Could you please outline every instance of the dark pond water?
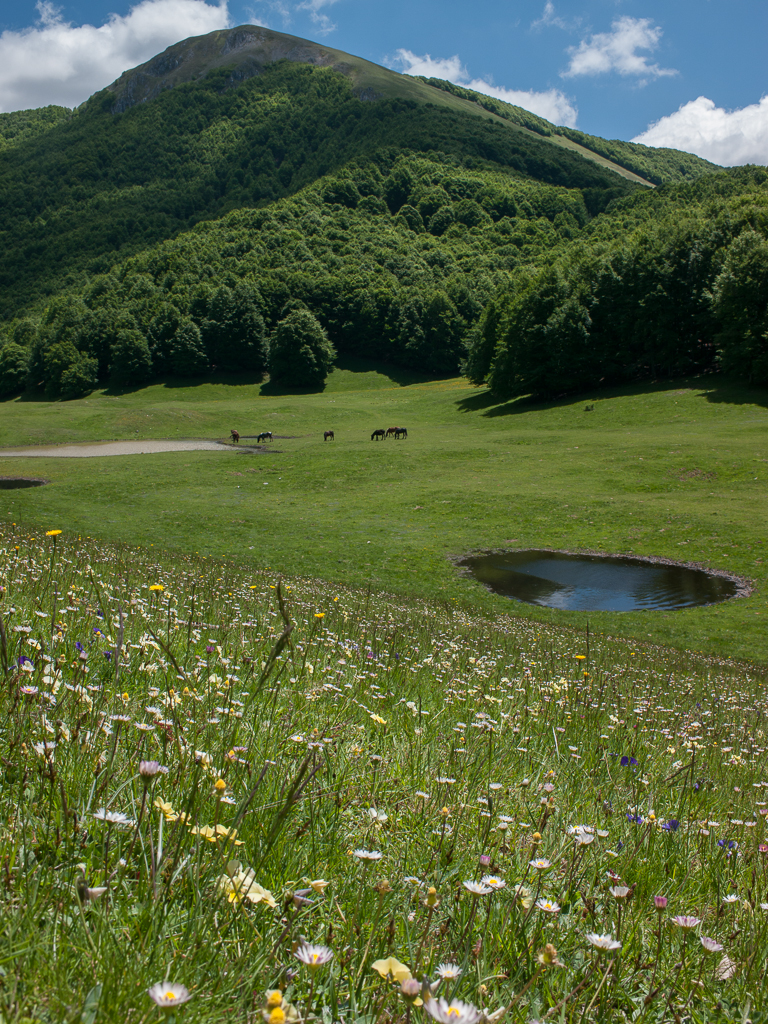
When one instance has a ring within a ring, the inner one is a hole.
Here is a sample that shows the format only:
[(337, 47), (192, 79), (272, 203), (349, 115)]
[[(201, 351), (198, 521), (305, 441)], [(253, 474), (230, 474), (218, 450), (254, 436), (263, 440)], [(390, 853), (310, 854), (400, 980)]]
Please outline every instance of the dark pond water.
[(496, 593), (535, 605), (566, 610), (608, 610), (612, 611), (669, 610), (710, 604), (726, 600), (738, 593), (738, 584), (733, 580), (684, 566), (653, 563), (634, 558), (612, 556), (576, 555), (545, 551), (525, 550), (467, 557), (459, 562), (480, 582)]
[(41, 479), (25, 478), (0, 477), (0, 490), (16, 489), (40, 486), (44, 485), (47, 481)]

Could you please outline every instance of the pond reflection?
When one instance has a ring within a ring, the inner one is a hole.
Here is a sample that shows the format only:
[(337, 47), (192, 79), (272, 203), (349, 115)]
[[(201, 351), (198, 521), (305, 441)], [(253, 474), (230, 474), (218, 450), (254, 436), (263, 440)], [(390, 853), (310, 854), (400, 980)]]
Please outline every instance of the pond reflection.
[(477, 580), (496, 593), (534, 605), (567, 610), (605, 610), (609, 611), (668, 610), (705, 605), (726, 600), (739, 592), (736, 580), (681, 565), (657, 563), (629, 557), (568, 554), (534, 549), (469, 556), (459, 561)]

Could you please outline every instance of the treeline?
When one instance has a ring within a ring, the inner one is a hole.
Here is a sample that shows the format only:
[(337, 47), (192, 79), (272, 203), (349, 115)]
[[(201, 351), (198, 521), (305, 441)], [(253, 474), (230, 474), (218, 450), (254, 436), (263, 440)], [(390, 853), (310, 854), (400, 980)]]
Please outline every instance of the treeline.
[(406, 152), (393, 161), (387, 152), (375, 160), (359, 161), (297, 195), (263, 210), (239, 210), (166, 242), (60, 295), (39, 312), (8, 324), (0, 357), (0, 394), (36, 387), (51, 397), (74, 397), (103, 382), (121, 387), (165, 375), (190, 377), (208, 374), (212, 369), (257, 374), (269, 369), (269, 342), (288, 313), (297, 308), (310, 311), (334, 349), (405, 365), (438, 375), (458, 373), (484, 305), (508, 284), (509, 272), (568, 245), (590, 220), (582, 191), (549, 186), (501, 172), (467, 169), (458, 158), (436, 152), (428, 159)]
[(50, 306), (39, 325), (29, 320), (18, 321), (0, 351), (0, 394), (40, 390), (49, 398), (77, 398), (92, 391), (100, 382), (121, 388), (144, 384), (157, 376), (195, 377), (209, 374), (212, 368), (259, 377), (268, 370), (273, 381), (291, 387), (321, 386), (337, 355), (319, 321), (300, 301), (287, 302), (270, 338), (259, 310), (260, 296), (244, 283), (230, 289), (226, 286), (197, 292), (188, 311), (168, 302), (156, 304), (154, 314), (142, 330), (135, 306), (124, 308), (85, 303), (68, 297)]
[(525, 394), (548, 396), (640, 379), (659, 378), (719, 367), (763, 386), (768, 382), (768, 173), (763, 168), (742, 168), (652, 196), (639, 196), (616, 204), (608, 216), (595, 220), (566, 252), (540, 266), (520, 269), (507, 292), (488, 303), (472, 340), (466, 366), (467, 375), (477, 384), (486, 383), (499, 398)]
[(616, 196), (628, 194), (632, 186), (612, 172), (534, 136), (511, 130), (492, 120), (443, 107), (387, 98), (365, 103), (355, 96), (350, 79), (331, 69), (282, 61), (266, 67), (257, 77), (235, 84), (228, 69), (210, 70), (202, 79), (164, 91), (155, 99), (114, 114), (114, 95), (106, 89), (41, 135), (21, 141), (3, 153), (0, 172), (3, 215), (0, 225), (0, 317), (8, 318), (34, 301), (108, 270), (117, 261), (185, 231), (200, 221), (215, 219), (234, 209), (263, 207), (288, 196), (353, 161), (377, 154), (392, 165), (403, 150), (448, 153), (469, 168), (485, 167), (583, 191), (591, 213), (603, 209)]
[(748, 167), (705, 176), (695, 183), (652, 189), (622, 189), (606, 206), (609, 190), (550, 186), (482, 161), (468, 161), (452, 152), (394, 152), (386, 147), (263, 209), (239, 209), (117, 263), (105, 273), (91, 273), (47, 303), (38, 303), (0, 330), (0, 395), (36, 388), (51, 398), (77, 397), (98, 385), (131, 386), (162, 376), (199, 377), (219, 370), (258, 377), (265, 372), (288, 386), (319, 386), (337, 351), (370, 357), (445, 376), (461, 372), (503, 397), (526, 393), (548, 396), (605, 385), (721, 367), (758, 383), (768, 383), (768, 172)]

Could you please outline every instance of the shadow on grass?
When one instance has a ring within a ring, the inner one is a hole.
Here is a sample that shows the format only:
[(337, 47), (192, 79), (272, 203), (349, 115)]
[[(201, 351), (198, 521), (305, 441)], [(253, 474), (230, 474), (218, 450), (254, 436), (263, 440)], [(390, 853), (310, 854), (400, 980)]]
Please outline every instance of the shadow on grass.
[(718, 377), (713, 380), (714, 387), (703, 389), (699, 397), (703, 398), (712, 403), (719, 403), (739, 405), (756, 405), (768, 409), (768, 388), (761, 388), (724, 377)]
[(455, 379), (456, 373), (432, 374), (393, 364), (340, 353), (333, 368), (354, 373), (368, 373), (375, 372), (387, 378), (397, 385), (401, 387), (441, 380)]
[(119, 387), (115, 385), (109, 385), (103, 389), (103, 394), (109, 397), (119, 397), (136, 393), (148, 387), (160, 387), (170, 390), (186, 390), (211, 385), (224, 385), (230, 387), (258, 386), (263, 381), (263, 374), (243, 371), (244, 372), (224, 372), (212, 373), (197, 377), (156, 377), (142, 383), (128, 386)]
[(698, 391), (698, 396), (714, 403), (753, 405), (768, 408), (768, 389), (756, 387), (718, 374), (703, 374), (688, 378), (676, 378), (659, 381), (640, 382), (560, 396), (548, 399), (529, 395), (503, 400), (494, 395), (487, 389), (480, 389), (474, 394), (457, 402), (457, 407), (462, 413), (482, 412), (483, 416), (490, 418), (574, 406), (583, 402), (587, 404), (613, 398), (636, 397), (678, 389)]
[(267, 397), (294, 396), (306, 396), (322, 394), (324, 392), (326, 385), (325, 381), (318, 385), (304, 387), (282, 384), (270, 381), (268, 381), (261, 385), (260, 395)]
[(522, 396), (507, 400), (501, 400), (487, 390), (481, 390), (469, 397), (458, 400), (456, 404), (459, 411), (467, 413), (482, 412), (483, 416), (490, 418), (500, 416), (519, 414), (537, 410), (541, 410), (573, 403), (574, 398), (555, 400), (548, 402), (528, 396)]
[(198, 377), (155, 377), (137, 384), (118, 386), (105, 381), (90, 391), (75, 397), (48, 397), (43, 389), (29, 390), (0, 398), (0, 404), (15, 401), (27, 403), (61, 403), (79, 400), (98, 393), (108, 397), (121, 397), (136, 394), (150, 387), (160, 387), (170, 390), (187, 390), (212, 385), (223, 385), (231, 387), (249, 387), (258, 386), (262, 383), (263, 375), (249, 372), (221, 372)]

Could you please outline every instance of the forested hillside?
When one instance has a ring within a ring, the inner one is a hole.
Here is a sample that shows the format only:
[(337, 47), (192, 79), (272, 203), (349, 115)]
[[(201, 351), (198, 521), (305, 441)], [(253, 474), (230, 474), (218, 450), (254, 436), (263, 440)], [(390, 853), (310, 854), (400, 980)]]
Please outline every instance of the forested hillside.
[(525, 268), (503, 294), (487, 304), (472, 343), (466, 369), (473, 382), (487, 382), (500, 397), (524, 394), (554, 395), (601, 385), (722, 368), (757, 384), (768, 385), (768, 172), (762, 168), (742, 168), (705, 177), (693, 185), (669, 187), (651, 195), (638, 194), (614, 204), (608, 214), (594, 219), (571, 247)]
[(248, 28), (186, 41), (118, 80), (70, 116), (59, 107), (7, 116), (18, 141), (0, 154), (2, 329), (0, 393), (42, 388), (49, 397), (74, 397), (106, 381), (124, 387), (161, 375), (197, 376), (216, 370), (277, 374), (269, 339), (282, 338), (281, 377), (285, 379), (285, 338), (314, 363), (295, 378), (317, 381), (336, 350), (380, 358), (437, 374), (467, 373), (499, 394), (554, 394), (602, 383), (725, 365), (760, 381), (766, 377), (766, 173), (758, 168), (719, 172), (697, 157), (572, 134), (522, 110), (445, 83), (417, 81), (294, 37)]
[[(158, 75), (138, 74), (95, 95), (69, 119), (3, 153), (0, 170), (3, 216), (0, 225), (0, 316), (7, 317), (36, 299), (108, 268), (117, 259), (236, 208), (263, 206), (291, 194), (354, 159), (387, 150), (395, 157), (402, 149), (450, 154), (471, 165), (475, 160), (550, 184), (588, 190), (594, 211), (632, 186), (614, 170), (486, 112), (475, 104), (449, 97), (440, 91), (381, 68), (381, 79), (364, 89), (345, 64), (322, 66), (283, 59), (253, 68), (247, 46), (231, 49), (232, 65), (221, 66), (221, 51), (238, 31), (220, 34), (216, 58), (204, 75), (164, 88), (144, 102), (131, 103), (141, 82)], [(199, 75), (199, 46), (162, 61), (161, 67), (174, 69), (179, 61)], [(290, 37), (266, 33), (279, 41)]]
[(562, 126), (555, 126), (543, 118), (524, 109), (462, 87), (435, 78), (421, 78), (426, 84), (471, 101), (507, 120), (529, 129), (557, 144), (566, 139), (632, 172), (648, 182), (658, 185), (682, 181), (693, 181), (705, 174), (720, 170), (718, 166), (695, 155), (671, 149), (650, 147), (620, 140), (607, 140)]
[(45, 107), (0, 114), (0, 153), (43, 134), (62, 122), (69, 120), (73, 112), (67, 108), (53, 105)]

